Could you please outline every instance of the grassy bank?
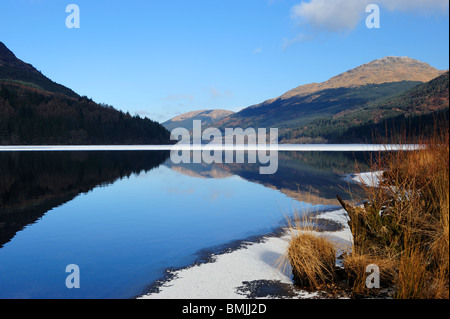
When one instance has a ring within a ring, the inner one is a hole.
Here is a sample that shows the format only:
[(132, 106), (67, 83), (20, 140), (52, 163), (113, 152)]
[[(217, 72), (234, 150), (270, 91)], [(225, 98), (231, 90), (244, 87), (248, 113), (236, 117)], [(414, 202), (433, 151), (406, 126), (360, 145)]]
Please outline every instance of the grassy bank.
[[(380, 288), (390, 288), (392, 297), (400, 299), (434, 299), (449, 298), (449, 150), (448, 127), (432, 137), (423, 141), (421, 149), (412, 151), (382, 152), (372, 163), (371, 171), (376, 172), (383, 171), (382, 177), (376, 187), (363, 185), (363, 197), (365, 204), (361, 206), (352, 206), (341, 200), (341, 204), (347, 212), (354, 243), (351, 254), (346, 255), (343, 261), (344, 269), (339, 275), (335, 273), (332, 277), (334, 281), (344, 282), (349, 294), (354, 297), (379, 295), (380, 289), (367, 288), (366, 280), (369, 273), (365, 273), (368, 265), (376, 265), (380, 273)], [(302, 281), (297, 274), (304, 274), (314, 269), (325, 269), (319, 263), (326, 264), (323, 260), (313, 266), (292, 261), (302, 259), (298, 256), (305, 252), (298, 248), (301, 238), (294, 236), (289, 249), (289, 256), (293, 268), (294, 278), (297, 283)], [(327, 281), (331, 278), (327, 269)], [(321, 257), (320, 252), (314, 257)], [(317, 290), (321, 285), (314, 285)], [(309, 267), (307, 272), (303, 267)]]

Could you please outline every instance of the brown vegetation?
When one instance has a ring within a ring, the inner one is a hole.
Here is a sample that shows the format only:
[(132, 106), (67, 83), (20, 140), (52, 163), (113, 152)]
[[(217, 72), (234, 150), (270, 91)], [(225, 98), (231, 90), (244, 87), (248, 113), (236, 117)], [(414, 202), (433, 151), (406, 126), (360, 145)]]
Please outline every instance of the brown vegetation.
[[(392, 292), (389, 296), (399, 299), (449, 299), (449, 139), (448, 128), (435, 132), (432, 138), (424, 139), (418, 149), (380, 153), (372, 165), (371, 171), (376, 172), (384, 171), (377, 186), (362, 185), (364, 205), (356, 206), (348, 204), (339, 198), (342, 205), (349, 215), (349, 224), (354, 240), (352, 252), (344, 257), (343, 270), (346, 287), (352, 297), (385, 296), (380, 294), (380, 289), (369, 289), (366, 284), (366, 268), (370, 265), (377, 265), (380, 271), (380, 288), (388, 288)], [(304, 235), (293, 236), (288, 253), (292, 267), (296, 284), (305, 288), (314, 287), (318, 289), (331, 279), (338, 280), (336, 276), (332, 276), (329, 244), (318, 238)]]
[[(449, 298), (449, 150), (448, 129), (435, 134), (432, 138), (423, 141), (421, 149), (386, 153), (379, 157), (373, 167), (373, 171), (384, 171), (382, 179), (377, 187), (363, 186), (366, 199), (365, 207), (353, 207), (342, 202), (350, 217), (350, 225), (354, 239), (354, 249), (352, 254), (345, 259), (344, 264), (348, 273), (354, 275), (359, 262), (364, 259), (366, 264), (373, 263), (380, 267), (381, 277), (385, 279), (385, 284), (395, 287), (395, 297), (401, 299), (419, 298), (424, 299), (432, 299)], [(358, 279), (353, 282), (354, 293), (370, 293), (365, 287), (365, 282)], [(361, 268), (357, 271), (360, 275)]]

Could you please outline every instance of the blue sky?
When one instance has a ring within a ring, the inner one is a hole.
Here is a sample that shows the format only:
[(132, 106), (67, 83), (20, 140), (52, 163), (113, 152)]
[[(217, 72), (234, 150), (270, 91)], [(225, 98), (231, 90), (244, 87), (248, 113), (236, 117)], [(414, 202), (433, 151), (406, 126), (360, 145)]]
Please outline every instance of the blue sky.
[[(235, 111), (280, 95), (297, 86), (313, 82), (320, 82), (357, 66), (385, 56), (408, 56), (430, 64), (439, 69), (448, 69), (449, 51), (449, 29), (448, 0), (238, 0), (129, 0), (125, 1), (75, 0), (0, 0), (0, 39), (21, 59), (31, 64), (51, 79), (99, 102), (110, 104), (122, 110), (140, 114), (161, 122), (179, 114), (193, 110), (221, 108)], [(381, 29), (368, 29), (365, 24), (365, 6), (370, 3), (380, 4)], [(80, 29), (67, 29), (65, 22), (68, 15), (64, 9), (72, 2), (80, 7)]]

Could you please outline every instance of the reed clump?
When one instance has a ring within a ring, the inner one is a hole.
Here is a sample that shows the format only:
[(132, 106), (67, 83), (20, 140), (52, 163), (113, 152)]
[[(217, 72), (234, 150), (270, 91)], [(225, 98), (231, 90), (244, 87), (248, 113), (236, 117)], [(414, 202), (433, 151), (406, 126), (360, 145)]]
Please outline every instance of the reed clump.
[[(377, 176), (377, 183), (367, 184), (361, 182), (363, 205), (351, 205), (338, 198), (349, 217), (348, 223), (353, 237), (352, 251), (343, 257), (343, 269), (335, 267), (336, 251), (332, 243), (317, 235), (310, 221), (305, 220), (300, 223), (289, 225), (292, 233), (287, 256), (292, 268), (295, 283), (303, 288), (321, 289), (332, 286), (345, 290), (352, 297), (393, 297), (399, 299), (449, 299), (449, 136), (448, 126), (436, 131), (434, 135), (417, 143), (419, 148), (380, 152), (371, 163), (372, 176)], [(375, 289), (367, 283), (368, 274), (366, 269), (373, 264), (379, 269), (379, 287), (388, 289)], [(409, 143), (400, 143), (406, 147)]]
[(372, 294), (365, 286), (365, 265), (376, 264), (380, 267), (381, 276), (384, 284), (394, 288), (394, 297), (401, 299), (419, 298), (424, 299), (432, 299), (449, 298), (449, 147), (448, 128), (421, 142), (419, 149), (390, 152), (383, 152), (373, 164), (372, 171), (384, 171), (376, 187), (363, 185), (365, 204), (361, 207), (350, 206), (341, 200), (342, 205), (349, 215), (349, 223), (354, 239), (353, 253), (344, 260), (344, 265), (354, 292), (358, 294)]
[(325, 285), (333, 280), (334, 276), (334, 269), (336, 261), (336, 251), (333, 245), (327, 240), (307, 232), (303, 232), (292, 238), (289, 244), (288, 251), (288, 258), (292, 267), (292, 271), (295, 284), (304, 288), (315, 289), (315, 290), (320, 289)]

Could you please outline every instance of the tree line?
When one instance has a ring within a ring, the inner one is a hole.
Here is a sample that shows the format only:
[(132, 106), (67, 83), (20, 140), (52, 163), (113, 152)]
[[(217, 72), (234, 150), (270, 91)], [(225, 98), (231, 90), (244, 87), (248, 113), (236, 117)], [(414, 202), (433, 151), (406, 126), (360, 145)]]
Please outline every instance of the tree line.
[(131, 115), (118, 110), (111, 106), (97, 103), (86, 97), (72, 97), (62, 94), (44, 91), (17, 83), (9, 83), (5, 82), (0, 84), (0, 145), (54, 145), (58, 144), (73, 145), (83, 145), (90, 144), (94, 145), (109, 144), (113, 145), (124, 144), (167, 144), (170, 140), (170, 133), (160, 124), (147, 118), (142, 118), (138, 115)]

